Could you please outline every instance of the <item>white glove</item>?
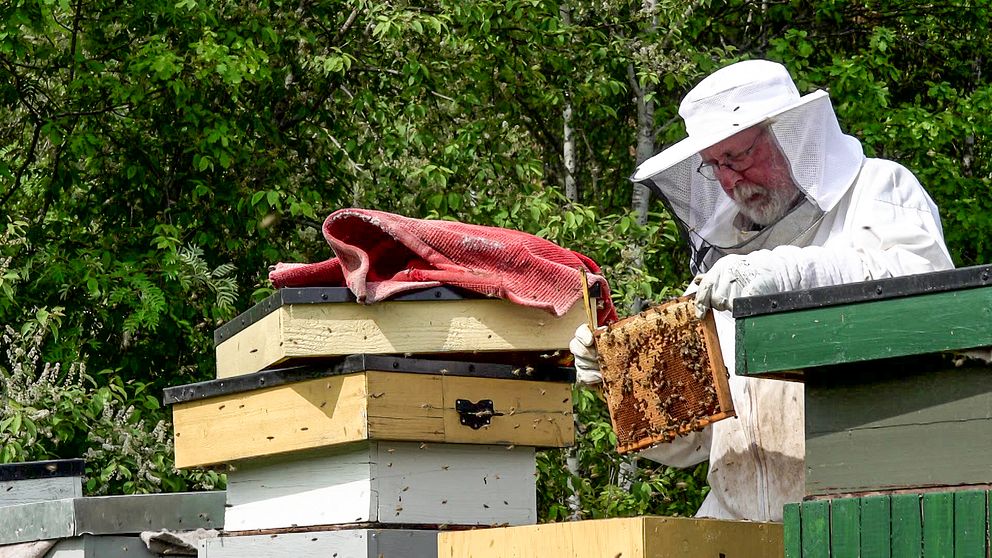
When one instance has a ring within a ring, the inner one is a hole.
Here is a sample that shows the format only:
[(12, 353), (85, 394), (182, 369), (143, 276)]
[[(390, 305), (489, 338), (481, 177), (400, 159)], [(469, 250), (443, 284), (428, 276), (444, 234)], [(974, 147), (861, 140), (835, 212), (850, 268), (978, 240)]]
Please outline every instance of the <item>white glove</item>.
[(600, 371), (598, 359), (598, 352), (595, 345), (593, 333), (587, 324), (582, 324), (576, 329), (574, 337), (571, 341), (569, 347), (575, 361), (576, 379), (578, 383), (589, 385), (597, 384), (602, 382), (602, 375)]
[(734, 298), (765, 295), (774, 293), (861, 281), (872, 278), (857, 250), (841, 248), (829, 248), (817, 246), (802, 247), (783, 245), (770, 250), (762, 249), (743, 255), (730, 254), (719, 259), (700, 281), (695, 300), (697, 317), (701, 318), (710, 307), (716, 310), (732, 310)]
[(709, 309), (720, 310), (732, 310), (734, 299), (740, 297), (756, 296), (775, 293), (785, 289), (780, 280), (783, 273), (782, 266), (786, 265), (781, 258), (775, 257), (767, 249), (747, 255), (729, 254), (718, 260), (709, 271), (702, 276), (695, 298), (696, 318), (702, 318)]

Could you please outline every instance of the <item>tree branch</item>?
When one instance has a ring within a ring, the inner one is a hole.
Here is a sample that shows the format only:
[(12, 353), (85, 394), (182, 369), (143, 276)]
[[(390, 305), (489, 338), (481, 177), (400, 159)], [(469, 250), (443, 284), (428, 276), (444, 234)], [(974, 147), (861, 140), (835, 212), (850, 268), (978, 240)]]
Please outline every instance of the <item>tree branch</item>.
[(40, 122), (36, 122), (33, 133), (32, 139), (27, 154), (23, 163), (19, 168), (15, 176), (14, 184), (11, 189), (0, 198), (0, 206), (3, 206), (13, 194), (15, 191), (19, 190), (23, 176), (32, 161), (33, 162), (36, 149), (40, 136), (42, 125)]

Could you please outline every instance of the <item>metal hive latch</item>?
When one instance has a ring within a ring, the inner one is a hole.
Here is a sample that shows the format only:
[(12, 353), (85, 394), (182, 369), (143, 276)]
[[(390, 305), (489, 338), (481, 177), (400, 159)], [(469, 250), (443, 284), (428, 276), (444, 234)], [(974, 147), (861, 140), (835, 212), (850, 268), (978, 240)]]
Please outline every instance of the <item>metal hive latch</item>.
[(481, 400), (476, 403), (463, 399), (456, 399), (455, 409), (459, 414), (461, 424), (465, 425), (477, 430), (482, 427), (490, 424), (492, 416), (503, 416), (503, 413), (494, 412), (493, 401), (488, 399)]

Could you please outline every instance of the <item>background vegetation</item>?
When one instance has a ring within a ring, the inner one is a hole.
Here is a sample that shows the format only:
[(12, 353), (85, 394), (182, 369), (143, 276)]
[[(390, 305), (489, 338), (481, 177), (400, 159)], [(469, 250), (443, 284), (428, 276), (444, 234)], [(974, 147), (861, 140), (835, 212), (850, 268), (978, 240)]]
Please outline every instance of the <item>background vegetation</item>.
[[(678, 101), (699, 78), (731, 61), (762, 56), (788, 65), (803, 92), (828, 88), (844, 128), (862, 139), (869, 154), (896, 159), (915, 171), (941, 207), (948, 243), (959, 266), (989, 262), (992, 107), (988, 3), (867, 0), (779, 1), (468, 0), (394, 1), (13, 0), (0, 4), (0, 306), (3, 403), (0, 407), (0, 461), (86, 456), (90, 494), (223, 487), (223, 477), (209, 471), (181, 472), (172, 469), (168, 412), (159, 405), (162, 388), (212, 378), (212, 329), (268, 294), (267, 267), (278, 261), (317, 261), (331, 256), (318, 231), (323, 218), (337, 208), (352, 206), (521, 229), (584, 252), (604, 265), (619, 307), (668, 296), (689, 278), (671, 219), (625, 180), (637, 163), (684, 134), (676, 114)], [(644, 513), (692, 513), (705, 492), (705, 465), (685, 472), (616, 457), (603, 406), (586, 390), (576, 395), (582, 434), (576, 449), (541, 454), (541, 515), (544, 520)]]

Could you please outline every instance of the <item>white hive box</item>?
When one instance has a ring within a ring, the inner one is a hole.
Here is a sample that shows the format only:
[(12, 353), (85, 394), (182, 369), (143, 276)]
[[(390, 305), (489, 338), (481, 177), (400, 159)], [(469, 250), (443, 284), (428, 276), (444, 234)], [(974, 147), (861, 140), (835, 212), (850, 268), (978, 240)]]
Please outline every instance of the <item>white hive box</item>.
[(335, 525), (375, 526), (402, 525), (520, 525), (536, 523), (536, 465), (534, 448), (529, 447), (365, 441), (319, 452), (297, 453), (285, 458), (258, 459), (240, 463), (236, 469), (228, 473), (227, 504), (224, 529), (229, 532)]
[(357, 529), (270, 534), (246, 536), (228, 536), (201, 541), (198, 558), (241, 558), (259, 556), (270, 558), (437, 558), (437, 530), (383, 529)]
[(577, 326), (585, 321), (582, 304), (577, 304), (565, 315), (559, 318), (543, 310), (515, 304), (506, 300), (481, 298), (444, 287), (428, 289), (370, 305), (357, 304), (347, 288), (283, 288), (215, 331), (217, 378), (225, 378), (255, 372), (289, 361), (359, 354), (418, 354), (511, 352), (516, 353), (542, 353), (565, 352)]

